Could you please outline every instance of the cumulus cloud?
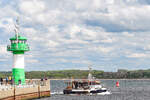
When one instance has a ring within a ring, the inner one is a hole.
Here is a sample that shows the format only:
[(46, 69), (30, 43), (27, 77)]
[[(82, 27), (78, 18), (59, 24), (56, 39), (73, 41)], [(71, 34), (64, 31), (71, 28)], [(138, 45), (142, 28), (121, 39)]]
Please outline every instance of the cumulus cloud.
[[(0, 36), (3, 40), (0, 40), (1, 45), (0, 50), (1, 50), (0, 57), (6, 58), (2, 55), (7, 53), (6, 49), (6, 45), (9, 44), (8, 38), (12, 37), (14, 35), (13, 28), (14, 21), (19, 14), (20, 20), (20, 34), (28, 38), (28, 42), (30, 46), (31, 52), (26, 53), (27, 61), (26, 67), (33, 71), (35, 66), (39, 71), (44, 68), (40, 66), (46, 66), (45, 70), (54, 70), (51, 66), (55, 66), (55, 70), (59, 68), (59, 66), (63, 67), (61, 69), (71, 69), (78, 65), (82, 70), (89, 64), (94, 64), (96, 69), (113, 70), (122, 66), (124, 66), (120, 68), (125, 68), (129, 65), (133, 66), (135, 69), (138, 65), (134, 62), (130, 62), (132, 58), (136, 60), (141, 58), (146, 60), (149, 56), (149, 47), (150, 40), (149, 29), (150, 25), (149, 22), (150, 18), (149, 14), (150, 8), (149, 2), (146, 0), (96, 0), (73, 0), (71, 1), (65, 0), (15, 0), (12, 2), (8, 2), (4, 0), (0, 1), (0, 5), (5, 5), (0, 7), (0, 32), (1, 32)], [(5, 61), (1, 59), (0, 61), (6, 65)], [(141, 59), (140, 63), (141, 67), (143, 62)], [(7, 58), (11, 59), (7, 55)], [(117, 67), (113, 66), (117, 65)], [(104, 67), (97, 67), (102, 66)]]
[(1, 55), (5, 55), (9, 52), (5, 51), (7, 50), (6, 45), (0, 45), (0, 53)]
[(100, 52), (105, 53), (107, 53), (113, 50), (113, 48), (107, 47), (98, 47), (98, 50), (100, 50)]
[(21, 2), (20, 6), (19, 4), (20, 9), (22, 12), (23, 13), (28, 15), (32, 15), (31, 16), (35, 14), (41, 13), (45, 10), (45, 6), (44, 2), (43, 2), (40, 0), (31, 0), (33, 1), (29, 0), (28, 0)]
[(142, 53), (134, 53), (132, 54), (127, 56), (127, 57), (136, 58), (141, 58), (146, 57), (146, 54)]

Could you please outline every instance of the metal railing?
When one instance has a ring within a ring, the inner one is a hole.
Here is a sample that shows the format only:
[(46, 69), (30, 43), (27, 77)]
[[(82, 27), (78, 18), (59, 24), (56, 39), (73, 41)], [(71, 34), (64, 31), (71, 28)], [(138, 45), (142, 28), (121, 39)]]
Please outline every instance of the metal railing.
[(8, 45), (7, 48), (8, 51), (17, 50), (29, 50), (29, 46), (28, 45), (24, 46), (18, 46), (20, 47), (15, 46), (13, 47), (10, 45)]

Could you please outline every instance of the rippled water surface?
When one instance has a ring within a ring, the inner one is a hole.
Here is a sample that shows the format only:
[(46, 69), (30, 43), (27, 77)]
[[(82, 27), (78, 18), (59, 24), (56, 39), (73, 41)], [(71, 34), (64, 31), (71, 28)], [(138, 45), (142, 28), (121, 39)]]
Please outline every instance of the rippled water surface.
[(79, 95), (73, 96), (65, 95), (61, 94), (63, 90), (66, 86), (64, 81), (60, 80), (51, 80), (51, 92), (54, 93), (60, 93), (58, 94), (53, 94), (51, 97), (47, 98), (43, 98), (39, 100), (150, 100), (150, 80), (118, 80), (120, 84), (120, 87), (118, 88), (115, 87), (115, 84), (117, 80), (101, 80), (102, 85), (112, 92), (112, 94), (110, 95), (96, 95), (92, 96), (86, 95)]

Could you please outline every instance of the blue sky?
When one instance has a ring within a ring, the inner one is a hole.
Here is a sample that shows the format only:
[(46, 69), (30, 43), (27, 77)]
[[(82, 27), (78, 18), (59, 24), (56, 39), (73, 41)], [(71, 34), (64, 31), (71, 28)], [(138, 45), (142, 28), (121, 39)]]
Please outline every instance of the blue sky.
[(12, 0), (0, 0), (0, 71), (10, 71), (12, 68), (12, 54), (6, 51), (6, 46), (10, 43), (9, 38), (14, 36), (14, 23), (18, 15), (20, 18), (20, 27), (21, 35), (28, 38), (28, 42), (30, 46), (31, 51), (25, 53), (25, 60), (26, 64), (25, 69), (26, 71), (37, 70), (53, 70), (76, 69), (88, 69), (87, 65), (92, 65), (92, 68), (95, 69), (107, 71), (117, 71), (117, 69), (127, 69), (131, 70), (138, 69), (149, 69), (150, 61), (149, 62), (150, 56), (150, 3), (148, 0)]

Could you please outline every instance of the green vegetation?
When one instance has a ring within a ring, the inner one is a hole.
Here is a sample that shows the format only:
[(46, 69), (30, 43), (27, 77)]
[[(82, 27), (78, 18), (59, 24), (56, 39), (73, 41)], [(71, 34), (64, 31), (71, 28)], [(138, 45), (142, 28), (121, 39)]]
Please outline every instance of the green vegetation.
[[(87, 70), (62, 70), (58, 71), (34, 71), (26, 72), (26, 78), (30, 79), (45, 78), (56, 79), (69, 78), (67, 79), (72, 78), (77, 79), (81, 78), (82, 79), (87, 78), (89, 71)], [(150, 78), (150, 69), (146, 70), (131, 70), (133, 71), (128, 70), (120, 69), (116, 72), (106, 72), (99, 70), (93, 70), (92, 73), (94, 77), (101, 79), (126, 79), (143, 78)], [(11, 76), (12, 73), (10, 72), (0, 72), (0, 77), (6, 78), (5, 77)]]

